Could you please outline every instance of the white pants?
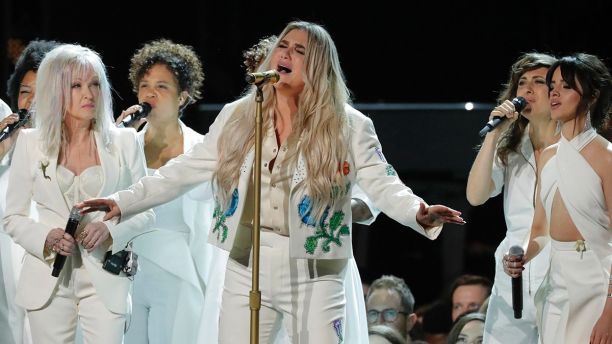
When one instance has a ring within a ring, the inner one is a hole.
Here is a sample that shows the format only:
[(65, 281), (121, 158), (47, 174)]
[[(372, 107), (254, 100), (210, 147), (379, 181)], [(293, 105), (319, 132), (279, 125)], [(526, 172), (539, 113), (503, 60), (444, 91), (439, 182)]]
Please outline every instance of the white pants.
[(172, 344), (182, 344), (195, 343), (197, 338), (204, 297), (201, 291), (197, 291), (186, 281), (168, 272), (149, 260), (139, 256), (139, 270), (134, 280), (132, 298), (133, 305), (131, 318), (128, 324), (125, 340), (125, 344), (147, 343)]
[(602, 269), (601, 263), (594, 251), (590, 250), (588, 241), (585, 252), (577, 252), (575, 242), (562, 242), (551, 240), (551, 265), (547, 282), (543, 286), (549, 290), (545, 297), (543, 306), (541, 338), (544, 344), (588, 344), (593, 327), (601, 315), (606, 301), (608, 281)]
[(494, 282), (489, 300), (486, 316), (485, 327), (483, 337), (483, 344), (503, 344), (510, 343), (533, 344), (538, 343), (539, 335), (536, 319), (536, 308), (534, 302), (534, 297), (548, 270), (550, 262), (550, 245), (546, 245), (540, 253), (526, 265), (522, 275), (523, 288), (523, 309), (521, 319), (515, 319), (512, 304), (512, 278), (504, 272), (502, 258), (510, 246), (507, 237), (499, 246), (495, 252), (496, 268)]
[[(326, 344), (343, 343), (345, 297), (343, 282), (347, 259), (333, 260), (292, 259), (289, 255), (289, 238), (269, 232), (261, 232), (260, 266), (260, 281), (261, 301), (259, 335), (260, 344), (272, 343), (282, 323), (288, 334), (290, 343), (303, 344), (307, 343)], [(220, 343), (248, 343), (250, 336), (250, 320), (249, 293), (251, 289), (251, 259), (232, 255), (228, 261), (220, 317)]]
[(122, 343), (126, 315), (113, 313), (109, 311), (98, 296), (87, 271), (83, 266), (73, 269), (69, 267), (72, 256), (67, 261), (59, 277), (60, 281), (48, 303), (40, 309), (34, 310), (28, 310), (32, 334), (33, 343), (39, 344), (58, 343), (74, 343), (78, 317), (84, 344), (115, 343)]
[(25, 310), (15, 303), (17, 283), (21, 269), (24, 253), (24, 249), (18, 245), (6, 234), (0, 230), (0, 344), (27, 344), (32, 343), (31, 338), (29, 325)]

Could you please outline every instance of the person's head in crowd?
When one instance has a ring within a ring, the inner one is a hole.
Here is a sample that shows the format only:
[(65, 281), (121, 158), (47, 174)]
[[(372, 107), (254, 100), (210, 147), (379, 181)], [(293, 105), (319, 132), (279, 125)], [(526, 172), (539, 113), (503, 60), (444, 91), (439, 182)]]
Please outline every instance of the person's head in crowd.
[(485, 319), (485, 315), (479, 312), (472, 312), (461, 315), (454, 324), (448, 336), (447, 344), (481, 344), (483, 340), (484, 327)]
[(368, 327), (368, 338), (370, 344), (407, 344), (406, 339), (395, 329), (389, 326), (383, 325), (376, 325)]
[(42, 40), (32, 40), (25, 48), (16, 62), (14, 70), (7, 82), (7, 94), (9, 98), (11, 108), (16, 114), (19, 109), (29, 109), (33, 101), (36, 89), (36, 75), (41, 62), (47, 53), (60, 44), (59, 42)]
[(414, 306), (415, 300), (409, 288), (406, 284), (403, 279), (390, 275), (385, 275), (371, 283), (366, 299), (366, 306), (368, 322), (369, 326), (380, 324), (384, 324), (393, 327), (405, 337), (416, 322), (416, 314), (414, 314)]
[(246, 67), (246, 72), (251, 73), (256, 72), (259, 67), (278, 39), (278, 37), (273, 35), (271, 36), (262, 38), (248, 50), (243, 52), (244, 62), (243, 62)]
[(422, 327), (423, 337), (426, 342), (430, 344), (442, 344), (446, 343), (447, 336), (452, 326), (451, 318), (448, 316), (451, 311), (451, 303), (446, 298), (433, 302), (429, 307), (424, 310), (422, 320)]
[(453, 322), (461, 315), (470, 311), (478, 310), (485, 300), (491, 293), (492, 282), (487, 278), (482, 276), (466, 274), (458, 277), (453, 283), (451, 289), (451, 301), (452, 305), (451, 318)]

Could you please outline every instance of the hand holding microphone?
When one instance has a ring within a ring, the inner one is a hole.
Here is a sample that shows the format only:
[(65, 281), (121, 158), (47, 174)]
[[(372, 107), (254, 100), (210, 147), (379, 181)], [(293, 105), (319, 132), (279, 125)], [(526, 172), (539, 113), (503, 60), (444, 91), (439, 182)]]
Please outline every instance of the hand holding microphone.
[(526, 107), (527, 103), (526, 99), (519, 96), (510, 101), (507, 100), (501, 104), (492, 111), (492, 117), (486, 125), (480, 130), (479, 135), (483, 137), (494, 129), (498, 126), (505, 120), (509, 118), (515, 119), (514, 118), (518, 112), (519, 113)]
[(519, 246), (515, 245), (510, 247), (508, 254), (503, 257), (504, 271), (512, 277), (512, 302), (514, 314), (514, 318), (518, 319), (522, 318), (523, 300), (522, 272), (524, 269), (524, 250)]
[(31, 117), (31, 113), (26, 109), (20, 109), (18, 112), (18, 118), (16, 121), (12, 119), (8, 120), (8, 121), (12, 122), (0, 131), (0, 143), (8, 138), (15, 132), (19, 129), (24, 126), (29, 122)]
[(122, 112), (120, 116), (117, 119), (115, 123), (119, 128), (130, 127), (134, 127), (136, 130), (145, 120), (146, 116), (148, 116), (152, 109), (151, 105), (145, 101), (140, 104), (133, 106)]
[[(74, 247), (74, 235), (81, 219), (80, 209), (73, 207), (71, 211), (63, 234), (61, 233), (61, 239), (54, 240), (51, 250), (57, 253), (53, 266), (52, 276), (58, 277), (65, 263), (67, 256), (71, 254)], [(49, 243), (49, 236), (54, 235), (50, 233), (46, 242)], [(58, 230), (61, 232), (61, 229), (54, 229), (53, 232)]]

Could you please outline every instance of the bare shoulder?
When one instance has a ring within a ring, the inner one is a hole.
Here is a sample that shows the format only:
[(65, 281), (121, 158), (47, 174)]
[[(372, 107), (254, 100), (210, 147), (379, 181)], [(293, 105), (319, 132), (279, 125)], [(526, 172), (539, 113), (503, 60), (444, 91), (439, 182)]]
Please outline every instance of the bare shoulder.
[(595, 140), (585, 147), (582, 153), (585, 158), (593, 168), (598, 175), (603, 179), (612, 178), (612, 143), (601, 136), (598, 136)]

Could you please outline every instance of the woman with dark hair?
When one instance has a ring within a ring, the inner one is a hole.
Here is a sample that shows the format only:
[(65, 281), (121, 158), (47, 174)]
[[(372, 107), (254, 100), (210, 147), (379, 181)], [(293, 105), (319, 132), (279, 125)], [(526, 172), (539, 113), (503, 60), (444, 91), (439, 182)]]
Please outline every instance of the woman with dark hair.
[[(0, 314), (6, 314), (6, 316), (0, 316), (0, 331), (8, 343), (31, 343), (29, 327), (26, 322), (24, 309), (15, 304), (15, 298), (17, 282), (21, 268), (24, 252), (23, 248), (15, 243), (7, 234), (0, 230), (0, 265), (3, 273), (0, 282), (1, 298), (7, 300), (7, 309), (0, 309)], [(17, 112), (22, 109), (29, 110), (35, 94), (36, 73), (39, 65), (46, 53), (56, 47), (59, 43), (54, 41), (34, 40), (28, 44), (17, 61), (14, 71), (7, 81), (7, 92), (11, 105), (8, 112), (0, 115), (0, 131), (5, 129), (7, 125), (14, 123), (18, 120)], [(10, 164), (11, 151), (19, 130), (18, 130), (0, 143), (0, 186), (1, 194), (5, 196), (8, 183), (8, 168)], [(0, 197), (0, 217), (4, 215), (5, 203), (5, 197)], [(6, 330), (2, 329), (6, 326)]]
[[(280, 76), (278, 83), (264, 85), (261, 179), (261, 280), (260, 341), (267, 344), (275, 337), (280, 326), (286, 327), (291, 343), (337, 343), (343, 341), (345, 324), (345, 300), (344, 277), (348, 259), (352, 256), (351, 235), (351, 191), (354, 183), (359, 184), (377, 207), (399, 222), (432, 239), (439, 234), (444, 223), (464, 224), (459, 212), (442, 205), (428, 205), (401, 182), (394, 169), (385, 159), (371, 120), (349, 105), (349, 95), (340, 66), (337, 51), (329, 33), (319, 25), (306, 22), (290, 22), (258, 70), (276, 70)], [(245, 343), (249, 341), (249, 305), (251, 282), (251, 232), (253, 225), (253, 174), (256, 91), (253, 87), (244, 97), (224, 107), (202, 142), (157, 171), (155, 175), (144, 178), (130, 188), (107, 198), (89, 200), (78, 205), (83, 208), (107, 206), (110, 210), (104, 218), (125, 217), (173, 199), (204, 181), (213, 181), (215, 201), (214, 218), (209, 240), (231, 253), (226, 270), (220, 321), (220, 343)]]
[[(213, 206), (210, 183), (205, 183), (194, 190), (181, 197), (155, 208), (156, 221), (151, 232), (134, 239), (134, 250), (139, 256), (140, 272), (134, 277), (133, 292), (133, 309), (130, 325), (125, 338), (125, 344), (144, 343), (196, 343), (201, 322), (208, 342), (216, 342), (216, 329), (222, 282), (216, 274), (212, 276), (214, 285), (209, 284), (212, 265), (223, 251), (206, 242)], [(204, 77), (201, 61), (191, 46), (175, 43), (165, 38), (145, 43), (132, 57), (129, 77), (139, 103), (148, 103), (151, 107), (150, 114), (144, 119), (133, 124), (137, 128), (146, 120), (146, 125), (137, 135), (139, 142), (144, 149), (148, 175), (152, 175), (173, 158), (189, 150), (203, 139), (202, 135), (185, 125), (180, 118), (185, 108), (201, 98), (201, 89)], [(135, 104), (122, 113), (116, 120), (117, 124), (141, 107)], [(210, 303), (211, 309), (204, 311)]]
[[(494, 283), (489, 301), (485, 334), (485, 341), (489, 343), (502, 343), (515, 342), (536, 344), (538, 340), (536, 321), (536, 311), (533, 301), (533, 296), (545, 275), (548, 264), (548, 250), (543, 251), (541, 255), (527, 266), (523, 284), (524, 306), (522, 319), (514, 319), (512, 308), (512, 289), (511, 280), (503, 271), (502, 258), (512, 245), (522, 246), (529, 236), (529, 228), (534, 212), (537, 164), (539, 156), (546, 147), (558, 140), (555, 121), (551, 120), (546, 75), (548, 68), (556, 61), (552, 56), (539, 53), (525, 53), (511, 67), (508, 80), (498, 99), (500, 103), (491, 113), (490, 117), (506, 117), (501, 125), (487, 134), (474, 161), (468, 178), (466, 194), (469, 202), (474, 206), (482, 204), (492, 197), (504, 192), (504, 212), (507, 230), (504, 239), (495, 251), (496, 269)], [(511, 100), (518, 96), (524, 97), (528, 105), (518, 114)]]
[(522, 273), (525, 263), (531, 261), (550, 242), (550, 266), (545, 279), (537, 292), (535, 300), (540, 313), (539, 324), (542, 343), (610, 343), (612, 327), (612, 283), (610, 271), (612, 263), (612, 237), (610, 217), (612, 206), (612, 144), (595, 131), (602, 129), (612, 110), (612, 78), (604, 63), (596, 56), (582, 53), (561, 58), (550, 67), (546, 79), (550, 92), (551, 117), (559, 123), (561, 137), (558, 143), (549, 147), (542, 152), (538, 170), (540, 178), (530, 239), (523, 260), (508, 255), (503, 258), (506, 272), (514, 278)]

